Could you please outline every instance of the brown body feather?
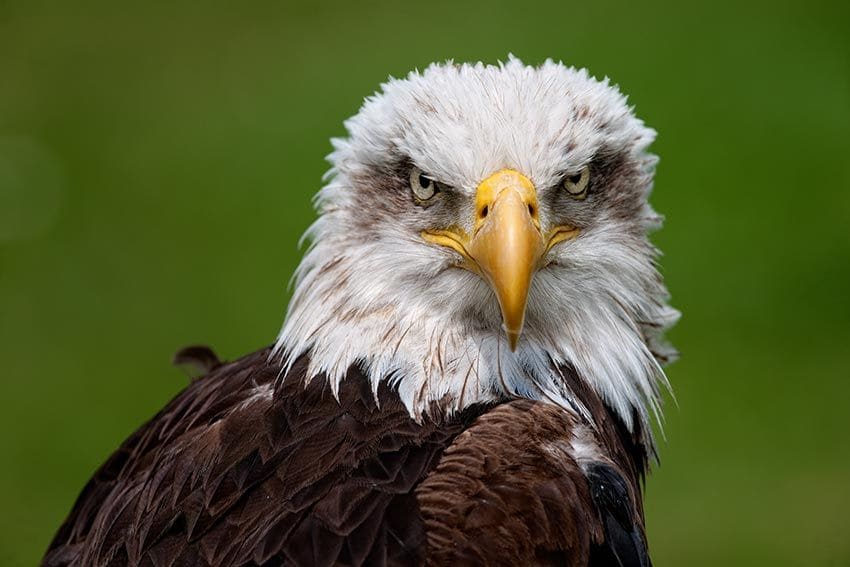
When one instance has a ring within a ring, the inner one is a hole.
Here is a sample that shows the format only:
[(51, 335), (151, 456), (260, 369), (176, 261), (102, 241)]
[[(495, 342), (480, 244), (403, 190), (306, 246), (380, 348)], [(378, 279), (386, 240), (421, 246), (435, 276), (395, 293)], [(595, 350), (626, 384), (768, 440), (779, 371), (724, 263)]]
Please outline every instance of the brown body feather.
[[(492, 406), (473, 406), (457, 416), (444, 416), (438, 409), (420, 424), (411, 419), (395, 392), (383, 382), (375, 397), (365, 376), (354, 367), (343, 380), (337, 401), (321, 376), (304, 385), (307, 359), (298, 360), (284, 380), (279, 379), (280, 367), (265, 349), (232, 363), (219, 365), (206, 377), (195, 381), (121, 446), (88, 482), (45, 555), (44, 565), (452, 565), (647, 565), (639, 484), (647, 459), (640, 435), (630, 435), (591, 391), (576, 392), (594, 416), (593, 430), (571, 413), (550, 404), (510, 399)], [(575, 442), (590, 443), (601, 455), (598, 464), (573, 458)], [(604, 474), (587, 474), (597, 464)]]

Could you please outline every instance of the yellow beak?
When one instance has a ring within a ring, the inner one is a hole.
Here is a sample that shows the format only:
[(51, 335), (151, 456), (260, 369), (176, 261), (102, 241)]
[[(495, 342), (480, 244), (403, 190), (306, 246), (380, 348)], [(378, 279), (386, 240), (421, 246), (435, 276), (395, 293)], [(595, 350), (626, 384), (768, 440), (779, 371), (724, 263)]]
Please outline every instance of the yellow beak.
[(524, 325), (528, 293), (534, 273), (539, 268), (545, 254), (554, 244), (574, 237), (579, 232), (575, 227), (561, 226), (551, 231), (548, 238), (544, 238), (540, 227), (536, 189), (528, 178), (515, 170), (505, 169), (495, 173), (480, 183), (476, 192), (475, 216), (471, 238), (458, 229), (427, 231), (422, 234), (426, 240), (454, 249), (465, 258), (462, 266), (480, 275), (492, 288), (500, 305), (504, 327), (511, 350), (515, 350)]

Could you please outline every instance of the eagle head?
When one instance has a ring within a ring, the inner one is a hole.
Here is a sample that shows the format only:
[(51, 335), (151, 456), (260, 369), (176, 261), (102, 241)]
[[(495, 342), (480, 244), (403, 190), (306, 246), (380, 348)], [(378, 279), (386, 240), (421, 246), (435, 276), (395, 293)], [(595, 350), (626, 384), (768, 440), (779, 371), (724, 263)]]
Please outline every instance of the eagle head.
[(666, 384), (661, 366), (672, 354), (661, 335), (677, 318), (655, 264), (656, 252), (646, 234), (661, 223), (647, 202), (657, 158), (646, 151), (656, 134), (637, 118), (614, 85), (592, 78), (586, 71), (550, 61), (533, 68), (512, 57), (502, 65), (440, 63), (386, 83), (345, 124), (348, 136), (334, 140), (326, 183), (317, 196), (318, 219), (308, 232), (311, 244), (297, 272), (294, 294), (275, 352), (291, 361), (309, 354), (309, 375), (327, 378), (335, 392), (351, 364), (362, 365), (376, 390), (382, 380), (396, 387), (412, 415), (420, 417), (436, 405), (450, 412), (476, 403), (516, 396), (547, 400), (582, 410), (564, 374), (568, 371), (596, 390), (629, 427), (658, 408), (659, 384)]

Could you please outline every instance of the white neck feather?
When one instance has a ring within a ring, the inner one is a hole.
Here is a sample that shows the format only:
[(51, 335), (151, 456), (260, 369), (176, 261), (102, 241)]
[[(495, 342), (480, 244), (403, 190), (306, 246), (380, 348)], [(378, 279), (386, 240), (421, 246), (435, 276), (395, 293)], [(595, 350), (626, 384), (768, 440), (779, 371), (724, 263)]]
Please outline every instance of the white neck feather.
[[(480, 277), (447, 264), (433, 266), (427, 293), (405, 283), (403, 276), (408, 266), (432, 262), (434, 258), (395, 248), (382, 241), (346, 246), (323, 232), (336, 221), (327, 213), (313, 226), (314, 243), (299, 267), (294, 297), (274, 352), (291, 365), (301, 354), (310, 353), (308, 377), (325, 376), (335, 394), (350, 365), (360, 364), (372, 382), (373, 392), (384, 379), (396, 387), (404, 404), (417, 420), (436, 402), (450, 413), (475, 403), (515, 397), (549, 401), (588, 415), (557, 369), (570, 366), (596, 390), (631, 430), (635, 411), (645, 428), (650, 414), (658, 411), (659, 384), (667, 384), (657, 358), (672, 354), (653, 340), (676, 320), (679, 314), (654, 296), (665, 294), (650, 262), (632, 265), (633, 273), (621, 268), (630, 265), (622, 259), (600, 260), (589, 245), (586, 260), (596, 264), (593, 279), (605, 281), (604, 288), (574, 280), (577, 270), (544, 269), (536, 274), (530, 293), (525, 329), (515, 352), (511, 352), (501, 327), (497, 301)], [(576, 246), (567, 253), (573, 263), (582, 261), (582, 248)], [(605, 247), (604, 235), (588, 234), (584, 240)], [(646, 298), (646, 285), (654, 292)]]

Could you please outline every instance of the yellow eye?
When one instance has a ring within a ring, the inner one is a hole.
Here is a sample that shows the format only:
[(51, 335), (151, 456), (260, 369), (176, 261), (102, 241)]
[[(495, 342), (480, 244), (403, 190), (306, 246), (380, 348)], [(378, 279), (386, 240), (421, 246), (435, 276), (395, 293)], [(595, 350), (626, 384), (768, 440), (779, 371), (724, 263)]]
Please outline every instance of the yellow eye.
[(571, 197), (582, 199), (586, 196), (587, 189), (589, 181), (589, 167), (586, 166), (579, 172), (567, 175), (562, 182), (564, 188)]
[(436, 182), (428, 176), (422, 172), (419, 168), (413, 167), (410, 173), (410, 187), (416, 199), (421, 202), (427, 201), (433, 197), (439, 190)]

